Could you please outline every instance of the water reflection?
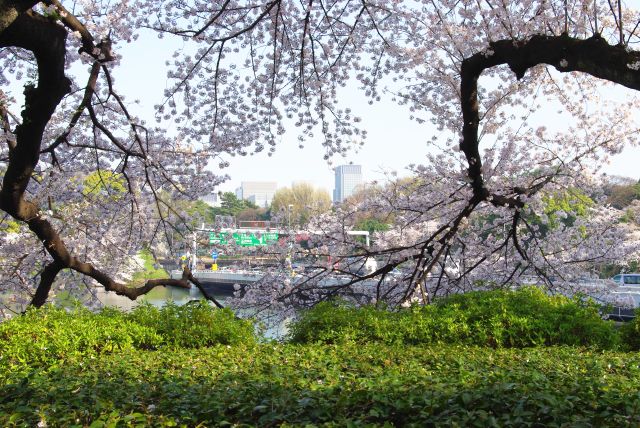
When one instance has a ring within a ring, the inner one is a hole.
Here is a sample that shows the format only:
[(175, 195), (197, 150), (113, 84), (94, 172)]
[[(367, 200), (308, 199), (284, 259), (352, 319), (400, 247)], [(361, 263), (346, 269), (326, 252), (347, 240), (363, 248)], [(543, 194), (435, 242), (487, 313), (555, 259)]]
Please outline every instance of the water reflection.
[[(149, 303), (159, 308), (165, 305), (168, 301), (172, 301), (178, 305), (182, 305), (190, 301), (203, 299), (204, 297), (200, 291), (194, 287), (188, 290), (182, 288), (170, 287), (157, 287), (145, 295), (139, 297), (136, 301), (132, 301), (126, 297), (107, 292), (102, 288), (96, 288), (96, 295), (99, 300), (104, 306), (117, 308), (125, 311), (129, 311), (144, 302)], [(277, 339), (282, 338), (287, 334), (288, 330), (285, 322), (274, 325), (269, 325), (263, 333), (266, 338)], [(229, 295), (213, 295), (225, 307)], [(235, 314), (243, 318), (251, 318), (252, 314), (246, 311), (240, 311)], [(268, 313), (264, 318), (268, 318)], [(260, 322), (260, 316), (257, 321)]]
[[(161, 307), (165, 305), (167, 301), (172, 301), (180, 306), (192, 300), (199, 300), (205, 298), (197, 288), (192, 288), (188, 290), (182, 288), (172, 287), (156, 287), (148, 293), (133, 301), (123, 296), (116, 295), (115, 293), (105, 292), (104, 288), (96, 288), (96, 295), (98, 299), (104, 306), (116, 308), (127, 311), (132, 309), (144, 302), (149, 303), (157, 307)], [(219, 301), (224, 301), (224, 296), (213, 296)]]

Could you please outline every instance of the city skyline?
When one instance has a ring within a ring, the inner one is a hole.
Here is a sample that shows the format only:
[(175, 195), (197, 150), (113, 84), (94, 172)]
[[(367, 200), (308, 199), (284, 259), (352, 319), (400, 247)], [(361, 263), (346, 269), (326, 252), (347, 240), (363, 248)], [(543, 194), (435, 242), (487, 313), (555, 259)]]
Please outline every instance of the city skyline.
[[(277, 188), (290, 187), (298, 182), (304, 182), (326, 192), (332, 196), (335, 176), (332, 168), (327, 168), (325, 176), (315, 179), (307, 178), (303, 175), (299, 176), (289, 175), (289, 178), (278, 180), (273, 178), (274, 176), (267, 173), (257, 174), (253, 173), (248, 175), (252, 181), (275, 181), (277, 184)], [(640, 171), (629, 162), (630, 159), (640, 159), (640, 147), (628, 147), (619, 154), (612, 157), (609, 163), (602, 167), (602, 171), (609, 176), (616, 176), (627, 177), (636, 180), (640, 180)], [(403, 168), (388, 168), (385, 172), (384, 165), (377, 165), (373, 167), (361, 163), (363, 170), (363, 175), (368, 178), (364, 181), (368, 183), (375, 182), (380, 182), (384, 183), (387, 179), (387, 175), (393, 172), (398, 174), (392, 178), (410, 177), (410, 172)], [(229, 180), (223, 183), (217, 188), (215, 193), (222, 192), (233, 192), (237, 189), (242, 181), (247, 181), (243, 173), (244, 168), (240, 164), (234, 168), (234, 174)], [(252, 172), (251, 167), (245, 170)], [(317, 162), (322, 163), (322, 158)]]

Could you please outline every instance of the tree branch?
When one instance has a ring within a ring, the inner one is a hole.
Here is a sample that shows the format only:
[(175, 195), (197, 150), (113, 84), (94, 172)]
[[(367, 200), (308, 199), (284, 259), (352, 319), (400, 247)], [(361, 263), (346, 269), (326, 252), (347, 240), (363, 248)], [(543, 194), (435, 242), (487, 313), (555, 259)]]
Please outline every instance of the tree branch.
[(39, 307), (45, 304), (54, 281), (58, 273), (62, 270), (64, 266), (60, 262), (54, 261), (46, 265), (40, 275), (40, 281), (35, 294), (30, 302), (30, 306)]
[[(480, 122), (478, 94), (478, 79), (484, 70), (503, 64), (508, 65), (518, 79), (522, 78), (528, 69), (541, 64), (551, 65), (561, 72), (579, 71), (636, 90), (640, 90), (640, 52), (630, 51), (619, 45), (612, 46), (598, 35), (585, 39), (578, 39), (565, 34), (558, 36), (550, 36), (536, 35), (524, 41), (512, 40), (502, 40), (490, 43), (488, 49), (463, 60), (460, 73), (461, 79), (461, 106), (463, 117), (462, 139), (460, 146), (468, 162), (468, 174), (475, 197), (485, 200), (491, 195), (485, 186), (482, 175), (482, 163), (479, 151), (478, 127)], [(502, 205), (521, 206), (514, 201), (502, 200), (498, 197), (495, 202)]]
[(4, 0), (0, 0), (0, 34), (11, 25), (19, 16), (33, 7), (38, 3), (38, 1)]

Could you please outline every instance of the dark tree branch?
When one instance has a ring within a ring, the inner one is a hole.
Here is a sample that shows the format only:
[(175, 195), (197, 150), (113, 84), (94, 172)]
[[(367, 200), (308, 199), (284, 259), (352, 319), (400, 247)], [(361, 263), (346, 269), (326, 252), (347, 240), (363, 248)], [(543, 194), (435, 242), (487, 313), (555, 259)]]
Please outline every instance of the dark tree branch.
[(82, 115), (85, 109), (89, 104), (94, 93), (100, 70), (100, 62), (94, 62), (91, 70), (89, 79), (87, 83), (82, 101), (76, 110), (64, 132), (56, 138), (56, 140), (46, 148), (41, 151), (41, 153), (50, 153), (55, 160), (55, 149), (64, 142), (67, 142), (68, 137)]
[(35, 294), (30, 302), (30, 306), (39, 307), (45, 304), (54, 281), (57, 275), (64, 267), (61, 263), (54, 261), (46, 265), (40, 275), (40, 281)]
[[(25, 192), (39, 159), (44, 130), (61, 100), (70, 92), (70, 80), (65, 76), (66, 40), (67, 30), (49, 19), (28, 10), (19, 16), (5, 29), (0, 28), (0, 47), (19, 47), (33, 52), (38, 66), (38, 86), (26, 86), (25, 91), (25, 106), (22, 112), (22, 123), (16, 127), (16, 144), (10, 151), (8, 164), (0, 191), (0, 208), (17, 220), (26, 223), (31, 231), (38, 237), (53, 260), (41, 273), (40, 283), (32, 300), (33, 306), (40, 306), (45, 302), (56, 276), (62, 269), (69, 268), (92, 278), (107, 290), (134, 300), (157, 286), (173, 286), (190, 289), (187, 273), (180, 279), (157, 279), (149, 280), (139, 287), (132, 287), (116, 282), (112, 278), (89, 263), (83, 262), (69, 252), (59, 233), (34, 203), (25, 199)], [(76, 123), (83, 108), (88, 108), (94, 124), (98, 122), (89, 101), (91, 97), (99, 69), (95, 63), (83, 100), (72, 118), (71, 125)], [(102, 53), (91, 51), (92, 55), (100, 56), (101, 61), (110, 59), (108, 43), (99, 47)], [(117, 147), (131, 155), (139, 155), (121, 146)], [(68, 25), (77, 26), (78, 22), (71, 20)], [(111, 141), (118, 145), (114, 136)], [(0, 3), (0, 12), (5, 4)]]
[(12, 0), (0, 0), (0, 34), (6, 29), (22, 14), (38, 4), (38, 1)]
[(468, 175), (475, 196), (481, 200), (489, 200), (489, 195), (493, 204), (515, 207), (522, 207), (522, 202), (516, 199), (491, 195), (485, 186), (482, 174), (482, 163), (479, 151), (478, 131), (480, 122), (478, 94), (478, 79), (484, 70), (503, 64), (508, 65), (518, 79), (522, 78), (528, 69), (543, 64), (551, 65), (561, 72), (579, 71), (636, 90), (640, 90), (640, 72), (631, 64), (640, 64), (640, 52), (630, 51), (620, 45), (612, 46), (598, 35), (582, 40), (565, 35), (551, 36), (536, 35), (524, 41), (512, 40), (502, 40), (490, 43), (488, 49), (463, 60), (461, 67), (461, 106), (463, 117), (462, 140), (459, 147), (465, 155), (468, 165)]
[(0, 193), (0, 207), (14, 217), (28, 215), (24, 206), (23, 195), (39, 158), (39, 151), (45, 127), (62, 98), (70, 91), (70, 82), (64, 73), (66, 32), (63, 28), (39, 15), (28, 12), (21, 15), (4, 31), (0, 34), (0, 47), (14, 46), (33, 51), (38, 67), (38, 86), (25, 86), (25, 107), (22, 113), (22, 123), (16, 127), (16, 146), (10, 153), (8, 166), (4, 176), (2, 189)]
[(186, 267), (183, 274), (183, 279), (186, 276), (187, 279), (197, 287), (206, 299), (212, 301), (218, 308), (223, 309), (224, 307), (214, 296), (210, 295), (199, 281), (192, 274), (190, 270)]

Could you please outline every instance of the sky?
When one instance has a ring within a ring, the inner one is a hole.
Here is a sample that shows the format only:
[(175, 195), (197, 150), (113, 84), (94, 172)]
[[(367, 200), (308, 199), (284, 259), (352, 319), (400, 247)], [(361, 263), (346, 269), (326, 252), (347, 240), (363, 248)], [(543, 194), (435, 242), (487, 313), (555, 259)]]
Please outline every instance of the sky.
[[(354, 90), (348, 92), (344, 105), (349, 105), (357, 116), (362, 118), (362, 128), (367, 130), (368, 136), (365, 146), (357, 152), (353, 151), (345, 158), (337, 156), (332, 159), (332, 166), (323, 160), (324, 152), (320, 144), (307, 143), (303, 149), (298, 148), (296, 128), (287, 131), (271, 158), (264, 152), (253, 156), (228, 158), (231, 166), (221, 171), (213, 164), (212, 171), (226, 173), (232, 178), (220, 186), (219, 191), (233, 191), (244, 181), (276, 181), (279, 187), (291, 186), (292, 182), (304, 181), (326, 190), (331, 194), (334, 186), (334, 175), (332, 167), (350, 163), (362, 165), (364, 181), (384, 180), (385, 172), (396, 171), (399, 176), (409, 175), (405, 168), (412, 163), (417, 164), (425, 162), (430, 145), (429, 141), (432, 135), (437, 135), (437, 130), (429, 124), (419, 124), (409, 119), (409, 109), (390, 102), (367, 104), (363, 94)], [(120, 47), (118, 51), (123, 57), (121, 65), (114, 73), (117, 79), (117, 86), (121, 92), (126, 94), (129, 101), (140, 99), (139, 115), (153, 123), (153, 105), (160, 102), (166, 85), (166, 70), (165, 61), (169, 58), (174, 48), (181, 46), (182, 42), (143, 36), (138, 42)], [(611, 159), (610, 163), (602, 168), (606, 174), (626, 176), (640, 180), (640, 147), (629, 148)]]
[[(388, 103), (368, 104), (363, 95), (356, 90), (348, 91), (348, 97), (354, 97), (343, 102), (348, 105), (362, 118), (362, 128), (367, 130), (368, 137), (364, 147), (357, 151), (350, 152), (346, 158), (337, 155), (331, 160), (332, 165), (323, 160), (324, 152), (320, 142), (308, 142), (303, 149), (298, 148), (297, 129), (288, 130), (273, 155), (269, 157), (266, 150), (254, 156), (238, 157), (228, 157), (231, 166), (222, 170), (212, 164), (213, 171), (230, 175), (231, 179), (219, 188), (223, 191), (233, 191), (244, 181), (276, 181), (279, 187), (291, 186), (292, 182), (303, 181), (325, 189), (331, 194), (334, 186), (334, 176), (333, 167), (350, 163), (362, 165), (364, 181), (384, 180), (384, 173), (394, 171), (401, 175), (408, 175), (404, 168), (411, 163), (419, 163), (424, 160), (428, 150), (427, 141), (435, 131), (429, 131), (430, 125), (420, 125), (409, 119), (409, 108)], [(118, 51), (122, 56), (121, 65), (114, 72), (117, 86), (130, 102), (136, 99), (140, 100), (140, 105), (132, 108), (150, 123), (154, 122), (152, 106), (161, 102), (166, 83), (166, 61), (175, 47), (179, 47), (182, 43), (173, 43), (165, 39), (146, 38), (144, 41), (121, 47)], [(142, 44), (144, 49), (138, 48)]]

